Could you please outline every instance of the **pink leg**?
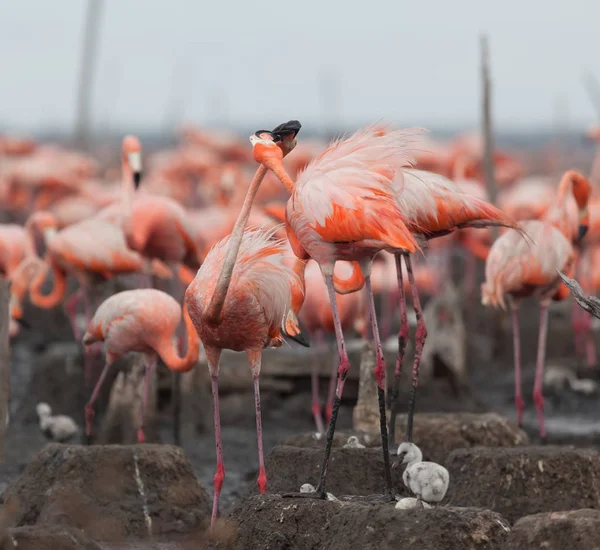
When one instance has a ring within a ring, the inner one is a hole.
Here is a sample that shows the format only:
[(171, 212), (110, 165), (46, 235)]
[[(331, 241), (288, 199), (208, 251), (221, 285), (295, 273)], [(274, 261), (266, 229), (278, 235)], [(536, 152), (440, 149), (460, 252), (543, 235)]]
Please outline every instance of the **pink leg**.
[(546, 434), (543, 411), (544, 403), (542, 392), (545, 357), (547, 329), (548, 313), (549, 301), (543, 301), (540, 306), (540, 323), (537, 358), (533, 397), (538, 416), (540, 436), (543, 443), (546, 439)]
[(325, 412), (325, 419), (328, 424), (330, 420), (332, 415), (334, 396), (335, 398), (337, 372), (339, 361), (335, 344), (334, 343), (333, 348), (331, 355), (332, 359), (330, 380), (329, 385), (327, 402)]
[(421, 307), (418, 292), (415, 283), (410, 256), (406, 254), (404, 257), (410, 286), (412, 294), (413, 306), (416, 314), (417, 324), (415, 338), (416, 342), (415, 349), (411, 391), (409, 399), (409, 407), (407, 425), (406, 441), (412, 442), (412, 435), (416, 393), (418, 382), (419, 368), (425, 340), (427, 336), (427, 332)]
[(219, 362), (221, 354), (221, 349), (205, 348), (211, 378), (214, 412), (214, 423), (217, 461), (217, 469), (214, 478), (214, 492), (210, 531), (212, 536), (214, 532), (214, 526), (218, 512), (220, 494), (225, 476), (220, 420), (219, 401), (218, 382)]
[[(465, 284), (465, 291), (466, 296), (469, 300), (473, 297), (475, 289), (476, 282), (476, 278), (477, 262), (476, 258), (469, 250), (465, 248), (464, 251), (466, 255)], [(471, 304), (470, 300), (467, 304)]]
[(107, 353), (105, 365), (88, 402), (85, 407), (86, 427), (85, 432), (88, 439), (91, 435), (92, 424), (94, 417), (94, 410), (93, 406), (98, 397), (110, 367), (115, 359)]
[(259, 462), (259, 475), (257, 480), (257, 484), (262, 495), (266, 492), (267, 480), (264, 463), (262, 429), (261, 413), (260, 398), (259, 379), (261, 364), (262, 350), (256, 351), (248, 351), (247, 354), (251, 367), (253, 378), (257, 436), (257, 442)]
[(515, 375), (515, 403), (517, 414), (517, 419), (519, 427), (522, 427), (522, 418), (525, 405), (522, 395), (521, 386), (521, 368), (520, 345), (520, 333), (518, 313), (519, 302), (515, 300), (511, 302), (511, 311), (513, 335), (514, 363)]
[(323, 348), (323, 334), (320, 329), (316, 334), (316, 344), (313, 350), (313, 361), (311, 369), (311, 381), (312, 403), (312, 413), (314, 418), (317, 431), (320, 435), (324, 433), (324, 427), (321, 412), (321, 405), (319, 395), (319, 378), (318, 374), (319, 358), (319, 354)]
[[(83, 292), (83, 288), (80, 287), (70, 298), (66, 300), (65, 305), (65, 310), (70, 321), (75, 341), (78, 345), (81, 343), (82, 336), (77, 319), (77, 307), (82, 298)], [(86, 325), (86, 330), (88, 328)]]
[(391, 333), (391, 329), (393, 321), (394, 309), (391, 305), (397, 301), (396, 291), (392, 291), (383, 297), (381, 305), (381, 316), (382, 320), (381, 325), (381, 337), (384, 342), (387, 339)]
[(400, 315), (400, 327), (398, 335), (398, 352), (396, 362), (393, 388), (392, 388), (390, 408), (391, 406), (389, 431), (390, 441), (390, 446), (395, 447), (395, 430), (396, 418), (398, 411), (398, 398), (403, 359), (407, 344), (409, 335), (409, 328), (406, 307), (406, 300), (403, 281), (402, 264), (401, 266), (402, 254), (395, 254), (395, 258), (397, 274)]
[(151, 381), (154, 377), (154, 374), (156, 370), (157, 358), (155, 352), (145, 356), (145, 370), (143, 396), (142, 396), (140, 425), (137, 432), (137, 437), (138, 443), (145, 443), (145, 434), (144, 430), (147, 410), (147, 405), (149, 397)]
[(344, 385), (350, 365), (345, 343), (336, 299), (336, 295), (333, 284), (333, 276), (324, 274), (325, 282), (327, 287), (333, 315), (338, 351), (340, 362), (338, 370), (337, 386), (333, 406), (332, 413), (328, 428), (327, 435), (325, 453), (321, 471), (319, 483), (316, 492), (320, 498), (325, 498), (325, 486), (328, 464), (341, 400)]
[(392, 499), (394, 495), (392, 485), (389, 452), (385, 400), (386, 378), (386, 368), (377, 322), (375, 306), (371, 283), (370, 275), (365, 278), (365, 285), (369, 306), (371, 327), (376, 349), (376, 365), (374, 374), (377, 381), (380, 418), (380, 427), (384, 464), (384, 470), (386, 485), (386, 492)]

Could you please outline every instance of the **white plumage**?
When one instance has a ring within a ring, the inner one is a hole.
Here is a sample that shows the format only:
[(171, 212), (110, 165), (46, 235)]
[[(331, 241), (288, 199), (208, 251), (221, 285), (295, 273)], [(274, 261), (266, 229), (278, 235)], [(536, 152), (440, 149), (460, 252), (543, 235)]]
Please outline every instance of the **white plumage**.
[(446, 468), (434, 462), (422, 462), (422, 451), (413, 443), (403, 442), (398, 448), (397, 456), (402, 456), (402, 463), (408, 464), (403, 474), (403, 480), (406, 487), (409, 488), (419, 501), (424, 501), (428, 503), (438, 503), (443, 499), (447, 491), (449, 483), (449, 474)]
[(52, 411), (50, 406), (46, 403), (39, 403), (36, 407), (36, 411), (39, 417), (39, 426), (42, 431), (53, 440), (59, 442), (66, 441), (73, 437), (78, 431), (78, 427), (72, 418), (65, 415), (60, 415), (52, 416)]

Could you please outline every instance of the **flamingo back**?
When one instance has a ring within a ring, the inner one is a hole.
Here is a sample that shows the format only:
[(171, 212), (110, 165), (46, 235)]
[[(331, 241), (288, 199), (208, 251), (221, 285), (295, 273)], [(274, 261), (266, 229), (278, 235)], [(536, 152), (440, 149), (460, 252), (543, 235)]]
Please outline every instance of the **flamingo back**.
[(120, 292), (110, 297), (101, 304), (94, 315), (87, 330), (84, 340), (88, 343), (96, 341), (105, 341), (107, 352), (114, 358), (120, 357), (131, 351), (144, 352), (160, 348), (160, 343), (166, 341), (172, 341), (175, 336), (175, 331), (181, 319), (181, 308), (178, 302), (172, 297), (164, 292), (154, 289), (137, 289)]
[(509, 230), (498, 238), (492, 246), (486, 262), (485, 281), (482, 285), (482, 304), (505, 307), (504, 294), (512, 294), (516, 296), (525, 296), (533, 294), (544, 294), (560, 283), (557, 270), (567, 271), (574, 260), (573, 247), (567, 238), (551, 224), (536, 220), (523, 223), (523, 229), (529, 236), (533, 242), (524, 239), (517, 231)]
[(124, 272), (132, 272), (141, 270), (143, 266), (141, 256), (128, 248), (124, 235), (120, 227), (101, 219), (93, 218), (65, 228), (55, 235), (48, 245), (48, 249), (52, 255), (67, 270), (73, 267), (79, 270), (95, 272), (108, 277), (111, 273)]
[(282, 241), (273, 239), (274, 230), (247, 229), (244, 234), (232, 275), (223, 310), (221, 323), (216, 327), (212, 327), (203, 319), (214, 292), (227, 251), (230, 235), (223, 239), (211, 249), (186, 293), (186, 300), (191, 318), (205, 346), (211, 346), (239, 351), (251, 349), (260, 349), (269, 345), (275, 345), (280, 337), (280, 325), (290, 307), (291, 297), (290, 285), (298, 277), (285, 261), (286, 244)]
[(357, 132), (347, 139), (333, 143), (329, 148), (307, 166), (296, 182), (294, 193), (288, 204), (287, 218), (303, 243), (302, 232), (315, 233), (312, 238), (330, 243), (343, 242), (355, 242), (372, 239), (381, 241), (393, 248), (401, 248), (414, 252), (417, 248), (416, 242), (402, 221), (403, 217), (396, 200), (392, 181), (398, 168), (413, 163), (411, 144), (417, 141), (423, 131), (416, 129), (399, 130), (382, 133), (375, 127)]
[(436, 173), (413, 169), (404, 168), (399, 170), (394, 181), (394, 186), (397, 192), (397, 200), (411, 230), (418, 233), (434, 235), (453, 230), (462, 227), (474, 227), (488, 225), (504, 225), (515, 228), (515, 223), (501, 211), (480, 197), (464, 192), (452, 181)]

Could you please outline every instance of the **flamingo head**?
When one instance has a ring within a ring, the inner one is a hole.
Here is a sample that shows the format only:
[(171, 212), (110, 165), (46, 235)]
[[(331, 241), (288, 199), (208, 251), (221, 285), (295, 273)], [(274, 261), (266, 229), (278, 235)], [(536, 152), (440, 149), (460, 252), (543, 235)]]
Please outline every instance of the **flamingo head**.
[(274, 160), (280, 161), (286, 155), (293, 150), (297, 143), (296, 137), (301, 128), (300, 122), (296, 120), (291, 120), (278, 126), (272, 130), (259, 130), (249, 138), (253, 146), (253, 153), (255, 160), (264, 164)]
[(127, 164), (132, 173), (135, 188), (137, 189), (141, 181), (142, 173), (142, 163), (141, 154), (142, 148), (139, 140), (136, 136), (128, 135), (123, 138), (122, 149), (123, 162)]

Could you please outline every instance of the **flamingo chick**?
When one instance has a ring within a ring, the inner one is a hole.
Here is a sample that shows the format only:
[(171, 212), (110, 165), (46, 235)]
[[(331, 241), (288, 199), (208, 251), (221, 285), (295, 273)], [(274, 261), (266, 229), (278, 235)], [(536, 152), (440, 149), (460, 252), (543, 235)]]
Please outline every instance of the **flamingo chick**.
[(449, 483), (449, 473), (446, 468), (436, 463), (422, 460), (422, 453), (418, 446), (412, 443), (406, 442), (402, 442), (398, 448), (397, 454), (401, 459), (401, 463), (408, 464), (403, 474), (403, 481), (405, 485), (412, 493), (416, 495), (418, 501), (423, 508), (423, 502), (430, 503), (439, 503), (444, 497), (447, 491)]
[(63, 442), (72, 438), (78, 431), (78, 427), (74, 420), (70, 417), (65, 415), (52, 415), (51, 407), (46, 403), (42, 402), (37, 404), (36, 408), (36, 412), (39, 418), (39, 424), (40, 428), (45, 435), (54, 441)]
[(182, 314), (181, 306), (174, 298), (164, 292), (154, 289), (137, 289), (120, 292), (105, 300), (96, 311), (83, 338), (84, 345), (88, 346), (95, 342), (105, 341), (106, 363), (101, 375), (85, 408), (86, 416), (86, 436), (90, 436), (94, 412), (93, 405), (97, 398), (110, 366), (119, 358), (132, 351), (144, 354), (146, 367), (141, 415), (141, 424), (138, 430), (138, 442), (144, 442), (144, 420), (149, 391), (150, 381), (155, 370), (158, 356), (172, 372), (187, 372), (197, 363), (199, 352), (199, 343), (198, 336), (185, 307), (183, 311), (183, 317), (187, 332), (187, 351), (184, 357), (178, 356), (176, 333)]

